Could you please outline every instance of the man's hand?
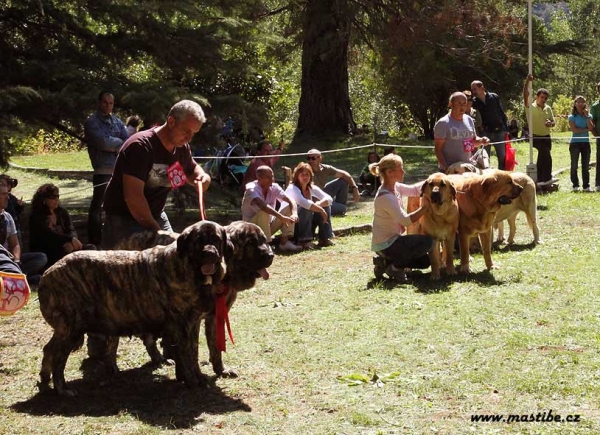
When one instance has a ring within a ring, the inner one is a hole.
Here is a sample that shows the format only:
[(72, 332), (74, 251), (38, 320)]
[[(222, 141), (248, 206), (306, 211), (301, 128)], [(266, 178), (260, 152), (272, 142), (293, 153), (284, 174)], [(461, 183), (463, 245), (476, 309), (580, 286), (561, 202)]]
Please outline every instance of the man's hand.
[(355, 186), (352, 188), (353, 192), (353, 198), (354, 202), (359, 202), (360, 200), (360, 195), (358, 190), (358, 186)]
[(297, 216), (295, 221), (293, 217), (293, 216), (282, 216), (281, 219), (284, 225), (284, 226), (288, 227), (288, 226), (296, 223), (297, 221)]
[(197, 184), (198, 184), (202, 186), (203, 191), (207, 190), (211, 182), (211, 178), (208, 174), (204, 173), (203, 173), (199, 175), (198, 175), (194, 181), (196, 185)]

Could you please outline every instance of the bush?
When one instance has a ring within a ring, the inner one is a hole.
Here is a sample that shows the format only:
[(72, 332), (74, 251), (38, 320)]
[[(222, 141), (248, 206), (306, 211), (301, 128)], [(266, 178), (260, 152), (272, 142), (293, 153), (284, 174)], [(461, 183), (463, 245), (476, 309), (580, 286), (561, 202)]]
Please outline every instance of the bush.
[(57, 153), (81, 150), (85, 145), (83, 142), (67, 134), (57, 130), (49, 131), (40, 128), (35, 135), (27, 136), (15, 147), (14, 154), (19, 155), (30, 155), (50, 153)]
[(568, 121), (568, 117), (571, 113), (573, 105), (573, 99), (565, 95), (559, 95), (551, 104), (556, 121), (556, 125), (553, 130), (555, 132), (566, 132), (570, 131), (570, 129)]

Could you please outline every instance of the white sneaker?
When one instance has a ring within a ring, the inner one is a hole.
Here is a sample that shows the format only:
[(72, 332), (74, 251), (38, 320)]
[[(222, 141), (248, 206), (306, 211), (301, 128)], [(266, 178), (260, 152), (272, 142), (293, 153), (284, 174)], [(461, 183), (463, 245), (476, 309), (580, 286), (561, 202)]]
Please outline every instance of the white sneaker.
[(573, 187), (572, 190), (572, 192), (579, 192), (580, 190), (580, 188), (578, 187)]
[(600, 186), (596, 186), (595, 189), (596, 192), (600, 192)]
[(560, 180), (557, 178), (553, 177), (551, 178), (549, 183), (551, 184), (555, 184), (559, 182)]
[(281, 244), (279, 245), (279, 249), (284, 252), (297, 252), (302, 250), (303, 248), (302, 247), (295, 244), (288, 240), (285, 244)]
[(583, 192), (593, 192), (592, 188), (590, 187), (586, 187), (588, 188), (585, 188), (584, 187)]

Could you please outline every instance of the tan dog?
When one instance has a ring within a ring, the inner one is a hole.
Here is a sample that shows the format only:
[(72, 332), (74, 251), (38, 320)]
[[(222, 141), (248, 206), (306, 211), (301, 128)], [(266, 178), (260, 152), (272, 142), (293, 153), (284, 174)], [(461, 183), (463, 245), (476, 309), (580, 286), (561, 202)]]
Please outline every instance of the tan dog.
[(539, 229), (537, 222), (537, 205), (536, 186), (533, 180), (527, 174), (520, 172), (511, 172), (510, 174), (513, 180), (523, 188), (522, 194), (509, 204), (502, 206), (496, 216), (495, 221), (498, 231), (496, 241), (501, 244), (504, 240), (504, 220), (508, 220), (509, 228), (509, 234), (507, 242), (510, 245), (514, 243), (514, 239), (516, 232), (516, 218), (519, 212), (524, 211), (528, 224), (532, 231), (534, 240), (533, 244), (541, 244)]
[[(453, 256), (454, 244), (459, 223), (459, 212), (454, 185), (447, 175), (440, 173), (434, 173), (428, 177), (422, 187), (422, 196), (429, 199), (431, 206), (423, 216), (414, 224), (415, 228), (411, 228), (409, 232), (429, 235), (434, 238), (436, 242), (429, 254), (431, 262), (431, 278), (435, 280), (440, 279), (440, 271), (441, 265), (445, 264), (447, 275), (453, 275), (457, 274), (453, 263)], [(409, 198), (408, 211), (416, 209), (420, 206), (418, 198)], [(441, 261), (440, 244), (443, 244), (444, 262)]]
[(448, 175), (456, 189), (460, 214), (458, 231), (459, 235), (461, 262), (461, 272), (470, 273), (469, 260), (470, 252), (469, 241), (472, 236), (479, 235), (481, 245), (486, 265), (488, 270), (494, 267), (491, 256), (492, 225), (501, 206), (510, 203), (521, 194), (523, 188), (512, 179), (510, 172), (494, 170), (482, 175), (467, 173), (460, 175)]
[[(509, 236), (507, 242), (509, 245), (514, 243), (514, 239), (516, 232), (516, 217), (521, 210), (526, 214), (527, 221), (532, 231), (534, 239), (532, 243), (537, 244), (542, 243), (539, 236), (539, 229), (537, 221), (537, 205), (536, 186), (534, 182), (527, 174), (520, 172), (510, 172), (511, 176), (516, 183), (523, 187), (523, 191), (520, 196), (509, 204), (502, 206), (495, 219), (495, 225), (498, 230), (496, 242), (500, 243), (504, 242), (504, 228), (503, 221), (508, 219), (509, 227)], [(495, 170), (490, 169), (482, 171), (471, 164), (467, 163), (455, 163), (448, 168), (448, 174), (461, 174), (468, 172), (483, 174)]]

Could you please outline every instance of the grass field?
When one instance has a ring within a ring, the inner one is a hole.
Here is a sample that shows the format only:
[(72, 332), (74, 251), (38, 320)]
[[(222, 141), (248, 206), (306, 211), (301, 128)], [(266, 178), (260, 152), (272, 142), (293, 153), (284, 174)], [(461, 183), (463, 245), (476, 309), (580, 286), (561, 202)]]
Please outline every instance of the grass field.
[[(270, 279), (241, 294), (230, 314), (236, 345), (229, 345), (224, 361), (239, 371), (239, 379), (217, 379), (213, 388), (191, 391), (176, 382), (172, 366), (152, 370), (140, 340), (122, 340), (118, 364), (122, 372), (110, 381), (87, 378), (79, 367), (86, 351), (72, 353), (65, 377), (80, 394), (72, 400), (37, 394), (36, 383), (44, 344), (52, 333), (41, 317), (36, 293), (25, 308), (10, 318), (0, 318), (0, 389), (0, 434), (195, 434), (600, 434), (600, 301), (598, 297), (600, 229), (600, 194), (571, 194), (568, 173), (560, 173), (561, 187), (557, 193), (537, 196), (542, 245), (531, 246), (532, 235), (523, 218), (519, 218), (515, 246), (500, 246), (492, 253), (499, 269), (486, 272), (482, 257), (475, 254), (471, 275), (431, 283), (428, 271), (415, 275), (412, 284), (401, 285), (373, 280), (369, 233), (339, 238), (333, 248), (275, 257)], [(88, 183), (71, 180), (55, 180), (61, 187), (61, 200), (83, 210), (91, 192)], [(472, 422), (472, 415), (547, 416), (549, 412), (562, 418), (579, 415), (579, 422)], [(410, 175), (432, 169), (431, 149), (400, 149)], [(334, 228), (371, 222), (372, 198), (351, 207), (350, 217), (333, 220)], [(360, 168), (366, 151), (327, 156), (327, 161)], [(22, 171), (10, 171), (22, 181), (15, 192), (27, 196), (41, 180)], [(568, 167), (567, 143), (556, 141), (553, 151), (555, 169)], [(528, 163), (528, 150), (518, 145), (519, 170)], [(207, 358), (203, 337), (200, 338), (201, 361)], [(177, 230), (187, 220), (174, 215)], [(209, 219), (220, 215), (209, 209)]]

